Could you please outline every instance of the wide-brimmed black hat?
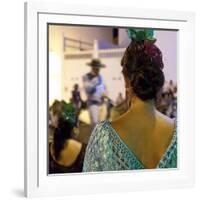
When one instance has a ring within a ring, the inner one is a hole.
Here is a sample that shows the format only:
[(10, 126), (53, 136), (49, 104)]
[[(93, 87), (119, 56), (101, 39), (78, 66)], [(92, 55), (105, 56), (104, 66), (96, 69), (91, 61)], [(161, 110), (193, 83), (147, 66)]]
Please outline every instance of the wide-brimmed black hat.
[(99, 59), (92, 59), (90, 63), (88, 63), (86, 64), (92, 67), (103, 68), (106, 66), (102, 63), (101, 62)]

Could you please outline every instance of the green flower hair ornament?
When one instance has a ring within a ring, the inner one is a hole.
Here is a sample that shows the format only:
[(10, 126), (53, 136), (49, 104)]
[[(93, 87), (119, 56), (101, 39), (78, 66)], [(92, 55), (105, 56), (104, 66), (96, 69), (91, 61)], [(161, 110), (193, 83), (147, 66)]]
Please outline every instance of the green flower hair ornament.
[(157, 41), (156, 40), (153, 36), (154, 34), (154, 30), (152, 29), (136, 29), (130, 28), (126, 30), (128, 31), (127, 32), (128, 36), (131, 40), (139, 42), (140, 41), (147, 41), (152, 44), (153, 44)]
[(76, 115), (75, 113), (76, 111), (72, 103), (69, 103), (63, 102), (63, 106), (62, 115), (66, 121), (70, 122), (71, 123), (76, 123)]

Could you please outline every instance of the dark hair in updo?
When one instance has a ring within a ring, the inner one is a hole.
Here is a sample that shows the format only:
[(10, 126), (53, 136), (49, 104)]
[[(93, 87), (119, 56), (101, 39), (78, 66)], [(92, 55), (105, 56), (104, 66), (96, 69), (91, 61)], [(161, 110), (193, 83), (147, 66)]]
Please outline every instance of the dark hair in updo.
[(163, 67), (162, 54), (158, 47), (156, 45), (152, 44), (147, 41), (132, 41), (126, 49), (126, 50), (121, 61), (121, 66), (122, 64), (123, 69), (122, 71), (126, 78), (128, 78), (130, 81), (131, 86), (133, 91), (140, 99), (144, 100), (148, 100), (155, 99), (157, 95), (157, 94), (161, 89), (163, 85), (165, 80), (163, 70), (162, 72)]

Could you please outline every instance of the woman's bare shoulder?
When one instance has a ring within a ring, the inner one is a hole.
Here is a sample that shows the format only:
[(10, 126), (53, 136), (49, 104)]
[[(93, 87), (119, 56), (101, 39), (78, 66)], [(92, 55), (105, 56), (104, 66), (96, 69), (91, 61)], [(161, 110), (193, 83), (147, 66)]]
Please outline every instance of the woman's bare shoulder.
[(78, 141), (73, 139), (68, 139), (66, 143), (66, 145), (70, 145), (71, 147), (71, 145), (75, 147), (81, 147), (82, 145), (83, 144)]
[(111, 126), (116, 130), (117, 130), (121, 129), (123, 124), (124, 124), (122, 119), (121, 118), (117, 118), (117, 119), (111, 121)]
[(156, 116), (157, 114), (157, 118), (159, 125), (163, 127), (164, 129), (162, 130), (173, 130), (175, 127), (175, 119), (170, 118), (167, 116), (163, 114), (158, 111), (157, 110)]

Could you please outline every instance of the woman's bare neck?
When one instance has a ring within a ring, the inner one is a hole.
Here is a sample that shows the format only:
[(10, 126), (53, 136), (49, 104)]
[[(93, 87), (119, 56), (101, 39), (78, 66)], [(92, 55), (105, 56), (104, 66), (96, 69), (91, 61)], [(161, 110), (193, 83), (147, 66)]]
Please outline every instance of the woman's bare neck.
[(153, 100), (145, 101), (143, 101), (137, 97), (133, 97), (135, 98), (132, 98), (130, 107), (127, 111), (127, 112), (122, 115), (119, 119), (119, 121), (127, 122), (126, 123), (126, 124), (130, 123), (131, 125), (133, 120), (145, 122), (143, 121), (147, 121), (146, 120), (151, 122), (152, 123), (155, 119), (156, 113), (156, 109)]

